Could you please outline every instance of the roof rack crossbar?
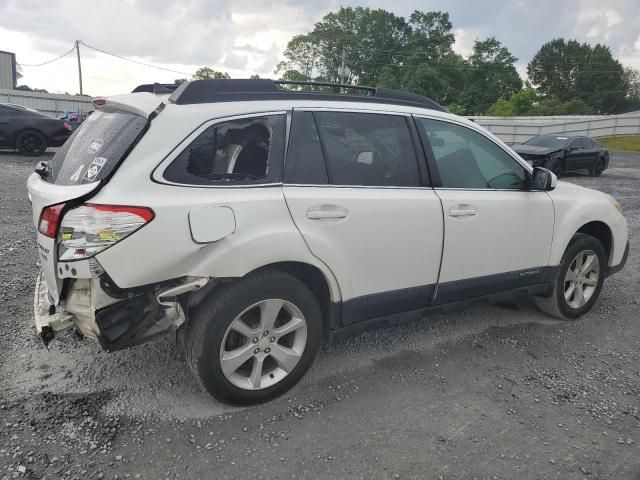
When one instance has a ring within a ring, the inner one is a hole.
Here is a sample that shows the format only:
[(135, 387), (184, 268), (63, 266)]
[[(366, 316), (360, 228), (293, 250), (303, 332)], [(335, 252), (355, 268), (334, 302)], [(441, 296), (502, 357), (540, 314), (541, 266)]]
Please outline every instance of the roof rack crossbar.
[[(209, 103), (235, 101), (282, 100), (289, 99), (357, 101), (407, 105), (443, 111), (444, 110), (438, 103), (424, 96), (408, 92), (368, 86), (306, 81), (259, 79), (209, 79), (188, 81), (176, 87), (171, 85), (173, 92), (169, 98), (169, 102), (181, 105), (186, 104)], [(277, 88), (282, 85), (320, 86), (343, 89), (342, 92), (305, 91), (299, 90)], [(158, 88), (152, 84), (138, 87), (135, 91), (153, 91), (158, 94)], [(345, 93), (354, 89), (366, 93), (359, 95)]]
[(375, 95), (376, 87), (365, 86), (349, 84), (326, 82), (309, 81), (287, 80), (274, 80), (273, 83), (279, 85), (296, 85), (307, 86), (330, 87), (345, 89), (358, 90), (366, 91), (369, 94)]

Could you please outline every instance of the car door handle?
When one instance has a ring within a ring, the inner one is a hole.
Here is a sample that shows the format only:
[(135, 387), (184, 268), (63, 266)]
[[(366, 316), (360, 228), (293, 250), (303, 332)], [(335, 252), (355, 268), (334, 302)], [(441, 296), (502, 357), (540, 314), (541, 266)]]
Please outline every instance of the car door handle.
[(477, 209), (473, 208), (453, 208), (449, 210), (449, 216), (454, 217), (468, 217), (477, 215)]
[(319, 206), (310, 207), (307, 211), (307, 218), (314, 220), (325, 219), (337, 219), (346, 218), (348, 215), (348, 210), (345, 208), (333, 205), (323, 205)]

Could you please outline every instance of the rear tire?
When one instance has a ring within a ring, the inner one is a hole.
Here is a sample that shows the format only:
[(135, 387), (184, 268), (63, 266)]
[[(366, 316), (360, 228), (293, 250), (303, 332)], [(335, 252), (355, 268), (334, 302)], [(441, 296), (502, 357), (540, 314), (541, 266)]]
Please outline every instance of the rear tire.
[(284, 272), (269, 269), (257, 272), (235, 282), (222, 287), (204, 300), (197, 308), (187, 331), (185, 345), (185, 357), (192, 371), (202, 387), (218, 400), (227, 403), (239, 405), (249, 405), (269, 401), (283, 394), (293, 387), (309, 369), (321, 344), (323, 329), (322, 313), (316, 297), (300, 280)]
[(589, 173), (591, 177), (597, 177), (601, 176), (605, 169), (605, 160), (602, 158), (598, 158), (598, 159), (593, 166)]
[(584, 234), (576, 234), (571, 241), (563, 256), (554, 281), (552, 293), (550, 297), (536, 297), (535, 301), (539, 309), (550, 315), (563, 320), (574, 320), (585, 314), (593, 307), (600, 293), (604, 279), (607, 266), (606, 253), (601, 243), (594, 237)]
[(39, 156), (45, 153), (48, 145), (45, 136), (39, 132), (34, 130), (27, 130), (20, 133), (16, 138), (16, 147), (19, 152), (27, 156)]
[(557, 159), (552, 159), (547, 161), (545, 164), (545, 168), (549, 170), (554, 173), (556, 177), (560, 177), (564, 171), (564, 168), (561, 160), (556, 158)]

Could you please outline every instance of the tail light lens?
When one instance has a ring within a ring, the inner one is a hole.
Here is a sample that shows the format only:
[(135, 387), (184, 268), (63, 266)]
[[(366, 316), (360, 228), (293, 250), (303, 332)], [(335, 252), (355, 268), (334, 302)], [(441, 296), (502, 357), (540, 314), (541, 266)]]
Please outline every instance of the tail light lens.
[(39, 232), (48, 237), (55, 238), (57, 231), (61, 212), (65, 205), (64, 203), (45, 207), (42, 212), (39, 221), (38, 228)]
[(122, 240), (155, 218), (152, 210), (146, 207), (111, 205), (86, 204), (72, 209), (65, 213), (60, 225), (58, 239), (59, 247), (58, 252), (59, 260), (65, 261), (89, 258)]

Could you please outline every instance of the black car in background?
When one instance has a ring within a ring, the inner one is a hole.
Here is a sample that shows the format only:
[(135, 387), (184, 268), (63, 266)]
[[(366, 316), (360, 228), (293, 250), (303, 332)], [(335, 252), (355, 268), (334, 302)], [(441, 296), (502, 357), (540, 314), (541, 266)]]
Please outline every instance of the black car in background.
[(65, 121), (49, 117), (29, 108), (11, 104), (0, 104), (0, 148), (6, 148), (15, 149), (26, 155), (33, 156), (42, 155), (48, 147), (57, 147), (62, 145), (72, 133), (72, 127)]
[(535, 167), (544, 167), (559, 176), (566, 172), (584, 170), (588, 171), (591, 176), (600, 176), (609, 164), (609, 151), (592, 138), (581, 136), (570, 136), (545, 134), (536, 136), (521, 144), (513, 145), (512, 148), (524, 159)]

